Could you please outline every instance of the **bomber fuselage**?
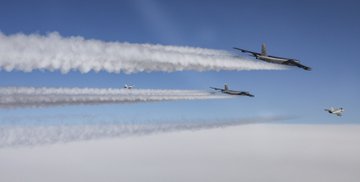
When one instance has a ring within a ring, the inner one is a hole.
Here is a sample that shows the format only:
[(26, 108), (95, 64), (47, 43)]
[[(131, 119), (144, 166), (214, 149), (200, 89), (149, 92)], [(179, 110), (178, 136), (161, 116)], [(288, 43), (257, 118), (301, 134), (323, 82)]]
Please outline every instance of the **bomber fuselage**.
[(252, 97), (254, 97), (254, 95), (253, 95), (248, 92), (240, 91), (228, 90), (224, 90), (221, 92), (231, 95), (244, 95)]
[(287, 59), (279, 58), (267, 56), (260, 55), (256, 57), (256, 58), (267, 62), (281, 64), (289, 60)]

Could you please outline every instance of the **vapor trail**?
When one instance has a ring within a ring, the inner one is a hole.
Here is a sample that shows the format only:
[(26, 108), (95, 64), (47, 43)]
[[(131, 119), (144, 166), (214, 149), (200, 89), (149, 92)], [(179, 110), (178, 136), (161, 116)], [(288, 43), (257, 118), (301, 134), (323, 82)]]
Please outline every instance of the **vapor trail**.
[(154, 134), (155, 133), (170, 132), (188, 130), (196, 130), (232, 126), (244, 124), (261, 123), (290, 119), (286, 117), (257, 117), (259, 118), (240, 119), (208, 120), (187, 121), (177, 122), (165, 122), (143, 123), (110, 123), (102, 122), (90, 124), (55, 124), (51, 125), (47, 124), (37, 125), (0, 125), (0, 148), (22, 146), (32, 146), (76, 141), (91, 140), (105, 138), (125, 137), (130, 136)]
[(106, 42), (98, 40), (89, 39), (87, 40), (82, 37), (62, 37), (56, 31), (45, 36), (34, 34), (27, 35), (23, 34), (5, 35), (0, 32), (0, 70), (12, 71), (16, 70), (28, 72), (35, 70), (61, 71), (63, 74), (73, 70), (85, 73), (92, 71), (106, 71), (112, 73), (117, 73), (122, 72), (127, 73), (146, 72), (161, 71), (168, 72), (189, 70), (194, 71), (249, 70), (275, 70), (284, 69), (284, 66), (253, 61), (242, 58), (236, 57), (225, 51), (190, 47), (169, 46), (146, 44), (135, 44), (115, 42)]
[(63, 105), (86, 104), (116, 103), (150, 102), (155, 101), (185, 100), (210, 99), (231, 98), (231, 97), (198, 90), (166, 90), (144, 89), (134, 89), (130, 90), (126, 89), (107, 89), (85, 88), (43, 88), (21, 87), (9, 87), (5, 88), (0, 88), (0, 108), (36, 107), (42, 107)]

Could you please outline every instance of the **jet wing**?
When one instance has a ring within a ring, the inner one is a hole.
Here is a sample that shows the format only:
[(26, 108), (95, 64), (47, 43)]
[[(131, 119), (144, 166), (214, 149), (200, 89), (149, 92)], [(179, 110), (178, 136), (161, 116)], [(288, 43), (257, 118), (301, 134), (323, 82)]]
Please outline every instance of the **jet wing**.
[(291, 65), (296, 66), (305, 70), (310, 71), (311, 69), (311, 68), (301, 64), (300, 63), (293, 60), (287, 60), (289, 61), (285, 61), (283, 64), (287, 65)]
[(246, 95), (244, 96), (254, 97), (254, 95), (253, 95), (248, 92), (241, 92), (240, 95)]
[(210, 87), (211, 89), (223, 91), (224, 89), (212, 87)]
[(255, 57), (259, 56), (260, 55), (262, 54), (256, 52), (250, 51), (247, 50), (234, 47), (234, 49), (239, 50), (244, 53), (248, 53)]

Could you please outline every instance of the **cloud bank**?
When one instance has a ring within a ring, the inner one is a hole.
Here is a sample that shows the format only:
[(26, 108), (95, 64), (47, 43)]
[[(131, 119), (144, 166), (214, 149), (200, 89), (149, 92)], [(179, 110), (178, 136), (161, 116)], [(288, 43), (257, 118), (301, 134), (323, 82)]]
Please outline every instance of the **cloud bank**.
[(117, 103), (153, 102), (158, 101), (185, 100), (212, 99), (216, 99), (233, 98), (230, 96), (197, 90), (167, 90), (145, 89), (134, 89), (130, 90), (126, 89), (110, 89), (88, 88), (43, 88), (21, 87), (8, 87), (4, 88), (0, 88), (0, 108), (10, 108), (33, 107), (44, 107), (65, 105), (88, 104)]
[(192, 132), (185, 131), (181, 132), (165, 133), (141, 137), (113, 138), (83, 142), (79, 142), (31, 147), (0, 148), (0, 159), (1, 181), (21, 182), (26, 181), (32, 182), (45, 181), (59, 182), (70, 181), (77, 181), (96, 182), (100, 181), (115, 182), (121, 181), (134, 182), (151, 182), (166, 181), (181, 182), (185, 181), (228, 182), (250, 181), (255, 182), (317, 182), (321, 181), (332, 182), (344, 181), (349, 182), (358, 182), (360, 178), (360, 157), (360, 125), (351, 125), (285, 124), (251, 124), (234, 127), (222, 128)]
[(26, 72), (30, 72), (34, 70), (60, 71), (66, 73), (73, 70), (85, 73), (92, 71), (104, 71), (112, 73), (117, 73), (122, 72), (127, 73), (148, 72), (161, 71), (165, 72), (182, 71), (215, 71), (230, 70), (234, 71), (247, 70), (273, 70), (286, 69), (283, 66), (261, 62), (257, 62), (234, 56), (227, 52), (217, 50), (189, 47), (170, 46), (146, 44), (137, 44), (114, 42), (106, 42), (98, 40), (88, 39), (79, 36), (67, 37), (63, 37), (56, 32), (45, 35), (32, 34), (28, 35), (22, 34), (6, 35), (0, 32), (0, 70), (10, 71), (17, 70)]

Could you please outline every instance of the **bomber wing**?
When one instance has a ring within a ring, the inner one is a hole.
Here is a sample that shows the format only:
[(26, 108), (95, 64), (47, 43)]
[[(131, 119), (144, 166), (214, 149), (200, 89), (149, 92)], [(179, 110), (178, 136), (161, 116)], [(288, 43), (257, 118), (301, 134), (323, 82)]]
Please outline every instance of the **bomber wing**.
[(254, 97), (254, 95), (253, 95), (248, 92), (241, 92), (241, 95), (249, 96), (250, 97)]
[(234, 47), (234, 49), (239, 50), (244, 53), (248, 53), (255, 57), (257, 57), (257, 56), (261, 55), (261, 53), (257, 53), (257, 52), (250, 51), (243, 49)]
[(224, 89), (212, 87), (210, 87), (211, 89), (223, 91)]
[(311, 68), (299, 63), (299, 62), (293, 60), (290, 60), (286, 61), (282, 64), (289, 65), (293, 65), (308, 71), (312, 70), (311, 69)]

